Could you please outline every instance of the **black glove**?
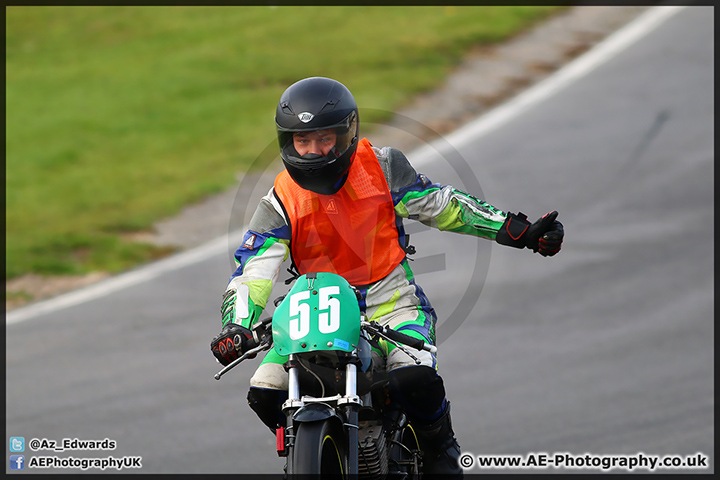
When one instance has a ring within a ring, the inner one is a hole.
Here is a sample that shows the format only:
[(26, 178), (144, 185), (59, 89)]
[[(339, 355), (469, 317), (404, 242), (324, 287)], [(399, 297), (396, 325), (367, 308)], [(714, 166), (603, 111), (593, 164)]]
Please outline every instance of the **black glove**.
[(552, 256), (560, 251), (564, 235), (564, 229), (562, 224), (556, 220), (558, 213), (556, 210), (543, 216), (530, 226), (525, 237), (526, 246), (542, 256)]
[(559, 221), (555, 220), (552, 225), (552, 229), (545, 232), (539, 239), (539, 247), (538, 252), (544, 256), (553, 256), (559, 252), (564, 238), (564, 227)]
[(518, 248), (526, 247), (544, 256), (552, 256), (559, 252), (564, 236), (564, 229), (562, 224), (556, 220), (559, 212), (553, 211), (542, 217), (532, 224), (527, 220), (527, 216), (519, 212), (517, 216), (510, 212), (496, 237), (497, 243)]
[[(251, 331), (247, 328), (236, 324), (228, 323), (219, 334), (212, 339), (210, 346), (213, 354), (223, 366), (226, 366), (234, 360), (238, 358), (244, 353), (257, 346), (256, 342)], [(248, 358), (255, 358), (254, 354)]]

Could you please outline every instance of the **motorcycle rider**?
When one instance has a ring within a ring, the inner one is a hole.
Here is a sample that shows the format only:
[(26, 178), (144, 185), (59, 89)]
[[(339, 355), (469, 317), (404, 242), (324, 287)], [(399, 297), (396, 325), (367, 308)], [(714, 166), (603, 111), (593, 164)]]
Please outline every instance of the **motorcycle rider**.
[[(350, 91), (341, 83), (328, 78), (314, 77), (301, 80), (287, 88), (277, 104), (275, 122), (284, 170), (278, 174), (270, 191), (261, 199), (235, 257), (237, 265), (221, 301), (222, 330), (211, 342), (212, 353), (225, 366), (255, 345), (251, 330), (265, 306), (283, 262), (290, 256), (293, 266), (300, 274), (326, 271), (340, 274), (361, 292), (360, 306), (369, 320), (373, 320), (434, 345), (436, 341), (436, 314), (421, 287), (416, 284), (406, 256), (408, 247), (402, 219), (413, 219), (441, 230), (474, 235), (519, 249), (528, 248), (544, 256), (553, 256), (560, 250), (564, 232), (555, 210), (531, 224), (524, 215), (505, 212), (449, 185), (433, 184), (425, 175), (417, 173), (399, 149), (374, 147), (366, 138), (359, 139), (358, 107)], [(400, 404), (409, 417), (424, 453), (424, 473), (463, 475), (458, 462), (460, 448), (451, 425), (450, 404), (446, 397), (442, 378), (437, 373), (436, 355), (424, 351), (415, 353), (423, 364), (417, 365), (406, 353), (389, 345), (385, 367), (389, 375), (391, 399)], [(270, 349), (253, 376), (248, 395), (249, 405), (273, 432), (286, 422), (280, 408), (287, 396), (287, 375), (282, 366), (286, 359)]]

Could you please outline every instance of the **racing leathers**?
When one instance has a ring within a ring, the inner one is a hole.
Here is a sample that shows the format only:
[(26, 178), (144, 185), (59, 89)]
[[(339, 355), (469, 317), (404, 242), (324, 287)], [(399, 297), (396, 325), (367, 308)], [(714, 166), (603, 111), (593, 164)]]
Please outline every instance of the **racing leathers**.
[[(393, 204), (400, 247), (407, 248), (402, 219), (411, 219), (441, 230), (474, 235), (494, 241), (509, 215), (493, 206), (451, 186), (432, 183), (425, 175), (417, 173), (403, 154), (397, 149), (372, 147), (383, 173)], [(228, 284), (222, 309), (222, 325), (233, 323), (250, 329), (266, 306), (273, 285), (279, 276), (283, 262), (290, 258), (292, 233), (285, 209), (273, 187), (261, 200), (251, 220), (242, 244), (235, 253), (236, 269)], [(404, 257), (386, 276), (369, 284), (355, 286), (362, 292), (361, 308), (369, 320), (388, 321), (403, 313), (413, 312), (410, 317), (421, 318), (423, 327), (415, 328), (398, 321), (391, 327), (435, 344), (434, 312), (422, 289), (414, 281), (414, 276), (407, 261)], [(266, 387), (279, 385), (258, 380)]]
[[(368, 276), (361, 275), (352, 283), (361, 293), (360, 306), (367, 318), (434, 345), (436, 341), (436, 314), (422, 288), (417, 284), (404, 252), (408, 248), (403, 226), (403, 219), (411, 219), (440, 230), (474, 235), (519, 248), (530, 247), (537, 251), (537, 237), (534, 245), (527, 245), (527, 234), (534, 231), (544, 232), (520, 215), (506, 213), (487, 203), (451, 186), (432, 183), (424, 174), (418, 174), (401, 151), (388, 147), (378, 149), (363, 139), (358, 147), (358, 154), (370, 158), (376, 168), (366, 169), (358, 181), (355, 176), (363, 164), (356, 159), (350, 168), (349, 177), (359, 185), (364, 181), (385, 193), (393, 219), (394, 237), (388, 251), (401, 250), (401, 255), (389, 254), (390, 267), (378, 278), (373, 278), (372, 259), (360, 259), (370, 265)], [(235, 257), (237, 265), (223, 297), (222, 320), (224, 328), (237, 325), (248, 333), (265, 307), (284, 261), (291, 257), (294, 265), (303, 274), (304, 259), (294, 257), (311, 250), (311, 247), (294, 248), (293, 243), (299, 236), (296, 214), (289, 203), (298, 201), (298, 197), (288, 193), (279, 181), (283, 172), (268, 193), (261, 199)], [(442, 380), (436, 372), (436, 355), (425, 351), (413, 353), (422, 361), (420, 366), (400, 349), (386, 344), (384, 368), (388, 371), (392, 398), (403, 406), (416, 429), (424, 450), (436, 452), (426, 458), (426, 463), (445, 462), (437, 471), (461, 473), (456, 461), (460, 452), (450, 425), (449, 408)], [(287, 359), (270, 349), (252, 377), (248, 400), (251, 407), (273, 431), (285, 422), (279, 410), (287, 390), (287, 375), (282, 365)], [(332, 202), (332, 196), (315, 194), (299, 200), (318, 203), (321, 196), (326, 209), (336, 209), (335, 214), (344, 215), (345, 201)], [(338, 265), (338, 273), (346, 273), (342, 266), (347, 261)], [(552, 216), (546, 223), (559, 225)], [(213, 348), (215, 355), (221, 360), (221, 355)], [(306, 243), (309, 237), (306, 233), (302, 238)], [(378, 248), (368, 248), (365, 254), (372, 251)]]

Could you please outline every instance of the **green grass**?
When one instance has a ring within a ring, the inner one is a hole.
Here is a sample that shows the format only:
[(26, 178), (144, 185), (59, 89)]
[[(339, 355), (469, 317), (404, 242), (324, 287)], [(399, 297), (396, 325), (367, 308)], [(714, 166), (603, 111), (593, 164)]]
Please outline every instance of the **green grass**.
[(363, 116), (363, 108), (392, 111), (410, 100), (412, 96), (437, 86), (471, 46), (502, 41), (555, 11), (557, 7), (154, 7), (6, 7), (6, 280), (30, 272), (45, 274), (80, 274), (95, 270), (116, 272), (166, 254), (168, 250), (125, 240), (121, 234), (147, 230), (159, 219), (175, 214), (184, 206), (236, 184), (237, 173), (246, 170), (274, 137), (274, 109), (281, 92), (299, 78), (316, 75), (334, 77), (349, 87), (360, 106), (361, 118), (370, 124), (383, 119)]

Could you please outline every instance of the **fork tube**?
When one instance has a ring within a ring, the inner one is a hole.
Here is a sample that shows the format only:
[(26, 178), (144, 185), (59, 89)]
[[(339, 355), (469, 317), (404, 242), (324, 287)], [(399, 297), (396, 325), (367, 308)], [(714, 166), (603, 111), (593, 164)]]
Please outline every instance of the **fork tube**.
[(356, 365), (349, 362), (346, 366), (346, 376), (345, 395), (349, 397), (357, 395), (357, 374)]
[[(348, 456), (348, 473), (351, 478), (356, 478), (358, 471), (358, 405), (355, 403), (349, 403), (346, 407), (347, 420)], [(348, 363), (346, 367), (346, 386), (345, 393), (346, 397), (356, 396), (357, 388), (357, 373), (355, 364)]]
[[(300, 400), (300, 389), (299, 384), (298, 371), (296, 367), (290, 366), (288, 373), (288, 400)], [(290, 355), (291, 366), (293, 362), (295, 355)]]
[(293, 416), (294, 412), (300, 407), (300, 395), (299, 374), (296, 362), (296, 356), (291, 353), (289, 357), (288, 380), (288, 398), (283, 406), (283, 411), (286, 415), (286, 429), (288, 450), (287, 463), (286, 467), (288, 472), (295, 473), (294, 456), (295, 439), (296, 431)]

